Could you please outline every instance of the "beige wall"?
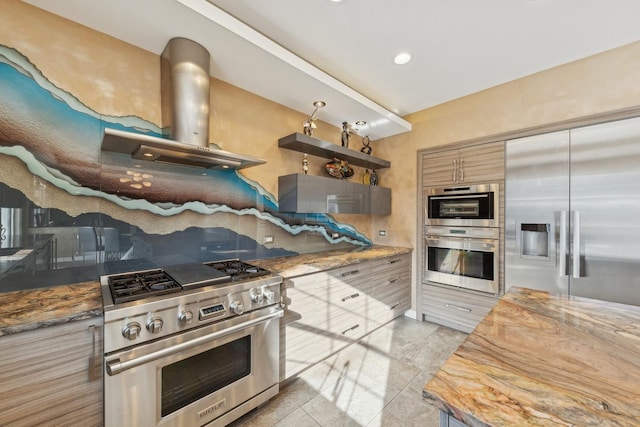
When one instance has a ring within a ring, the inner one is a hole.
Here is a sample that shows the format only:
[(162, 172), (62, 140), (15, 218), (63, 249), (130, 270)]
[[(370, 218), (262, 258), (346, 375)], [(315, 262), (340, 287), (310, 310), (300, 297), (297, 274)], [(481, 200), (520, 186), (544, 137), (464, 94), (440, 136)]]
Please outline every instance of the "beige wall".
[[(415, 113), (404, 118), (413, 124), (412, 132), (378, 141), (374, 143), (377, 156), (389, 159), (392, 163), (392, 168), (382, 174), (383, 185), (391, 185), (393, 189), (393, 215), (389, 217), (376, 217), (373, 224), (374, 242), (416, 248), (417, 222), (416, 190), (417, 182), (417, 150), (515, 131), (628, 108), (640, 106), (640, 42), (625, 46), (507, 83)], [(377, 236), (378, 229), (387, 229), (388, 235), (385, 239)], [(416, 274), (414, 270), (414, 291)]]

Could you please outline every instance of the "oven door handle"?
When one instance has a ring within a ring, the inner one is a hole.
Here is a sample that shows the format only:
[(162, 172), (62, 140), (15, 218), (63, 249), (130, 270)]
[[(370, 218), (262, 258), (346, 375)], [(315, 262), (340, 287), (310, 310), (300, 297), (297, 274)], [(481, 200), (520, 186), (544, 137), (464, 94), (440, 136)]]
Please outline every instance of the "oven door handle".
[(210, 334), (200, 337), (157, 351), (130, 360), (122, 361), (118, 358), (111, 361), (106, 362), (106, 370), (109, 375), (113, 376), (127, 370), (141, 365), (199, 345), (207, 342), (230, 334), (266, 321), (283, 316), (283, 309), (278, 311), (244, 322), (238, 324)]
[(439, 196), (430, 196), (431, 201), (432, 200), (442, 200), (461, 199), (470, 199), (485, 198), (490, 197), (486, 194), (473, 194), (471, 195), (461, 195)]

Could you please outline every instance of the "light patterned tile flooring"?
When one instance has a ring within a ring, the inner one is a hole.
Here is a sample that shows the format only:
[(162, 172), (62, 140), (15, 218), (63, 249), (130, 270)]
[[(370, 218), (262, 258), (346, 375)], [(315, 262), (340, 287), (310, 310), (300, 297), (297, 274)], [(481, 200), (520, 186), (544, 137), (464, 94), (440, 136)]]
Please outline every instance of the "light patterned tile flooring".
[(293, 381), (282, 387), (279, 394), (264, 405), (232, 423), (232, 427), (322, 427), (355, 426), (379, 427), (411, 426), (438, 427), (438, 409), (422, 398), (422, 389), (435, 372), (462, 342), (468, 334), (427, 322), (421, 322), (405, 317), (400, 317), (302, 373)]

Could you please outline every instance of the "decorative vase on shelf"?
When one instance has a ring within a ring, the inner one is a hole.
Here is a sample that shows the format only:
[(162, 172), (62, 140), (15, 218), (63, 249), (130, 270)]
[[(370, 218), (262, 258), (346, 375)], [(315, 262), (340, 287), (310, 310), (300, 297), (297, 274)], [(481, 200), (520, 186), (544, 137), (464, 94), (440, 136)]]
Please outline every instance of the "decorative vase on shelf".
[(362, 180), (363, 184), (368, 185), (370, 185), (370, 173), (368, 169), (366, 169), (362, 177)]
[(354, 172), (353, 168), (347, 163), (349, 162), (335, 158), (332, 162), (330, 162), (325, 165), (325, 169), (330, 176), (341, 179), (346, 179), (353, 176)]
[(360, 151), (365, 154), (371, 155), (372, 151), (372, 149), (370, 146), (370, 140), (369, 136), (365, 136), (362, 141), (363, 145), (363, 146)]
[(370, 176), (370, 185), (373, 186), (377, 186), (378, 184), (378, 176), (375, 170), (372, 170)]
[(302, 168), (304, 174), (308, 174), (309, 167), (308, 164), (308, 155), (305, 153), (304, 155), (303, 153)]

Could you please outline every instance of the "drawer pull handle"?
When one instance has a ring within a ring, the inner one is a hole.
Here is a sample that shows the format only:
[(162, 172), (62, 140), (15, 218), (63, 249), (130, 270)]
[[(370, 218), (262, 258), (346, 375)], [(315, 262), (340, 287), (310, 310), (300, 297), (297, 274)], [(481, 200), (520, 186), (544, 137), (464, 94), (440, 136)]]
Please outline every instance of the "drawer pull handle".
[(445, 304), (445, 307), (449, 308), (453, 308), (462, 311), (469, 312), (473, 311), (471, 309), (454, 305), (450, 304)]
[(398, 302), (396, 303), (390, 307), (390, 310), (392, 310), (399, 306), (400, 304), (400, 302)]
[(358, 269), (350, 271), (341, 273), (341, 276), (344, 277), (352, 275), (359, 273), (359, 270), (356, 270)]
[(347, 300), (359, 297), (361, 295), (358, 293), (354, 293), (354, 294), (341, 298), (342, 302), (348, 301)]
[(343, 331), (342, 334), (344, 335), (348, 332), (352, 331), (358, 328), (359, 326), (359, 324), (357, 324)]
[(392, 284), (398, 281), (398, 279), (391, 279), (388, 281), (390, 285), (391, 284)]
[(401, 261), (401, 259), (392, 259), (394, 260), (389, 260), (388, 262), (389, 264), (393, 264)]

